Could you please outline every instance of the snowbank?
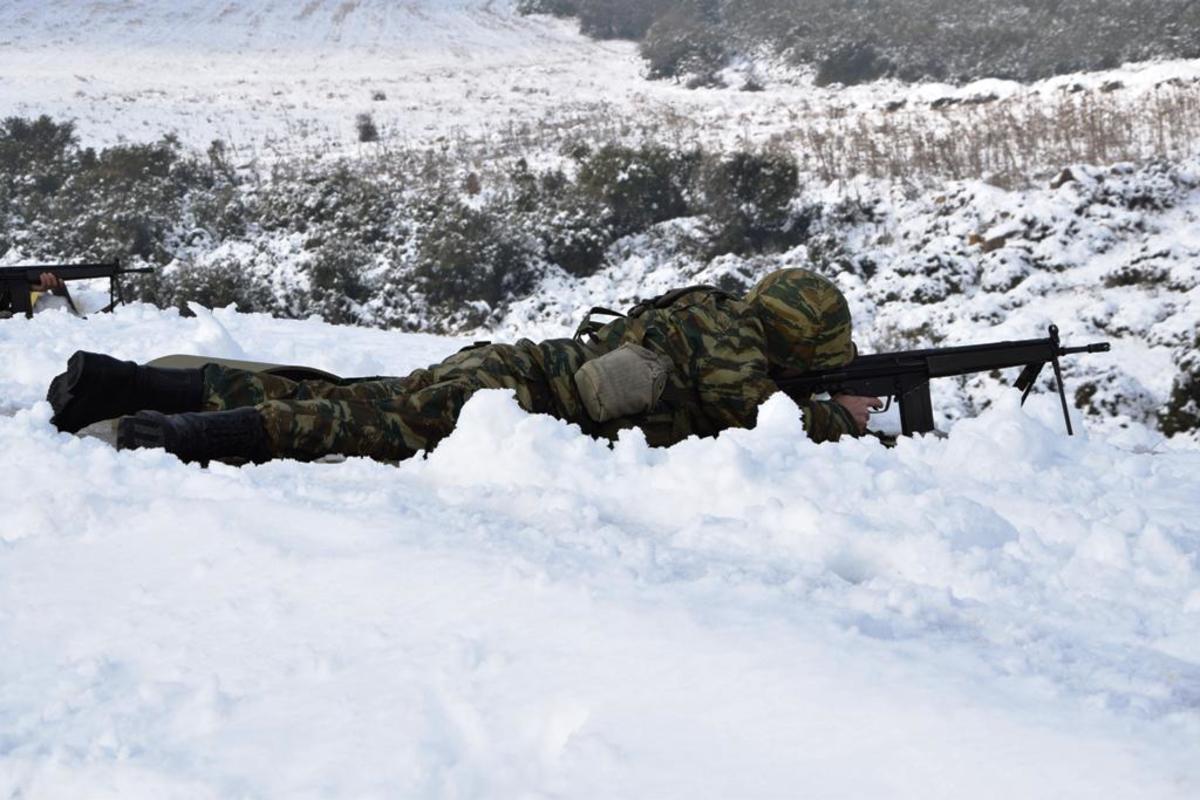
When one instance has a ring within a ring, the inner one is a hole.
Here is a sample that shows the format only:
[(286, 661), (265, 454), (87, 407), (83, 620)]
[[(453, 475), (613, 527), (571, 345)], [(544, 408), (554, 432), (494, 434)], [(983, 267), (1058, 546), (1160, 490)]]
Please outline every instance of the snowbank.
[(134, 357), (208, 347), (319, 366), (346, 374), (406, 369), (453, 351), (456, 341), (220, 312), (193, 319), (138, 306), (82, 322), (58, 311), (0, 323), (7, 368), (0, 391), (0, 463), (0, 792), (33, 797), (1055, 797), (1195, 797), (1200, 785), (1200, 649), (1200, 453), (1145, 433), (1064, 438), (1051, 397), (1024, 411), (1007, 402), (953, 427), (948, 438), (905, 441), (892, 451), (867, 442), (812, 446), (783, 397), (766, 404), (758, 428), (654, 451), (635, 433), (610, 448), (551, 418), (524, 415), (505, 392), (481, 393), (466, 406), (459, 430), (428, 458), (393, 467), (357, 459), (338, 465), (187, 466), (159, 452), (116, 453), (101, 442), (56, 433), (40, 393), (67, 353), (81, 345)]

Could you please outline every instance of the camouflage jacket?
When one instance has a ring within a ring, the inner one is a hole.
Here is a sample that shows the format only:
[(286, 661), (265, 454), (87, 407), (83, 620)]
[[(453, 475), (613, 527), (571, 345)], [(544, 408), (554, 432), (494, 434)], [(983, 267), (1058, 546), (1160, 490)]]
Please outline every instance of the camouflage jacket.
[[(617, 319), (589, 335), (586, 347), (596, 356), (633, 342), (668, 357), (675, 366), (659, 404), (648, 413), (592, 427), (591, 432), (611, 436), (621, 428), (640, 427), (652, 445), (670, 445), (692, 435), (711, 436), (729, 427), (754, 428), (759, 406), (779, 389), (770, 377), (764, 324), (752, 305), (721, 292), (699, 289), (681, 295), (664, 308), (650, 308), (634, 316)], [(831, 441), (855, 431), (854, 421), (841, 406), (830, 401), (809, 400), (801, 403), (807, 433), (815, 441)]]

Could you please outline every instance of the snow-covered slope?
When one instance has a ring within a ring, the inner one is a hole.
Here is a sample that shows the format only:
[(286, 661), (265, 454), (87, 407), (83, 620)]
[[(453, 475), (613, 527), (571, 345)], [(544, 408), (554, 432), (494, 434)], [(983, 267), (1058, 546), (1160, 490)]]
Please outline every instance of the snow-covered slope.
[(77, 116), (82, 133), (102, 141), (172, 132), (201, 147), (215, 137), (262, 153), (312, 152), (353, 142), (355, 114), (372, 111), (382, 128), (399, 139), (432, 139), (468, 128), (475, 135), (489, 125), (564, 104), (563, 97), (549, 98), (551, 88), (572, 94), (579, 101), (594, 101), (606, 91), (601, 79), (629, 85), (642, 82), (632, 44), (593, 44), (561, 21), (516, 16), (507, 0), (446, 0), (400, 3), (389, 0), (286, 2), (231, 2), (47, 3), (21, 0), (0, 4), (0, 91), (9, 113)]
[(222, 138), (244, 159), (358, 153), (355, 116), (371, 112), (386, 142), (399, 146), (465, 140), (506, 143), (535, 157), (569, 136), (596, 138), (649, 134), (665, 138), (741, 144), (778, 138), (798, 144), (797, 130), (828, 125), (842, 134), (873, 124), (886, 104), (908, 104), (918, 123), (940, 126), (955, 110), (931, 112), (929, 104), (938, 99), (1021, 96), (1051, 107), (1063, 86), (1123, 85), (1118, 97), (1130, 101), (1171, 79), (1189, 83), (1200, 76), (1200, 61), (1133, 66), (1103, 74), (1062, 76), (1027, 89), (1009, 81), (987, 80), (957, 88), (939, 84), (861, 86), (845, 91), (813, 89), (807, 75), (778, 64), (746, 64), (766, 92), (736, 92), (743, 75), (730, 74), (731, 90), (690, 90), (675, 82), (644, 80), (644, 65), (630, 41), (595, 42), (578, 34), (575, 22), (516, 14), (513, 0), (306, 0), (302, 2), (239, 0), (144, 0), (137, 2), (10, 0), (0, 5), (0, 112), (28, 116), (44, 113), (75, 120), (84, 141), (95, 144), (154, 139), (168, 132), (201, 149)]
[(866, 441), (819, 447), (805, 441), (793, 407), (781, 397), (764, 407), (759, 428), (652, 451), (635, 434), (611, 449), (550, 418), (524, 415), (504, 393), (482, 393), (467, 406), (459, 430), (428, 458), (393, 467), (357, 459), (335, 466), (279, 462), (248, 468), (186, 466), (159, 452), (116, 453), (101, 442), (55, 433), (40, 394), (69, 351), (81, 346), (135, 358), (175, 350), (313, 361), (344, 374), (404, 370), (453, 351), (456, 341), (220, 312), (191, 319), (139, 305), (83, 321), (57, 310), (0, 323), (6, 415), (0, 428), (0, 795), (28, 797), (633, 797), (1192, 798), (1200, 791), (1200, 669), (1200, 450), (1173, 448), (1146, 432), (1066, 439), (1052, 397), (1034, 398), (1025, 413), (1009, 401), (953, 428), (950, 438), (905, 441), (892, 451)]

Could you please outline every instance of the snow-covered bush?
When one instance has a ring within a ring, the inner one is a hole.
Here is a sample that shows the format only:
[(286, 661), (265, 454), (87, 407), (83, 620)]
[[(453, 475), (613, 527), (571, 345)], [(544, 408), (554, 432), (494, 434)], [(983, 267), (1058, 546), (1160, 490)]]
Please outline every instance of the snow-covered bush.
[(363, 112), (356, 115), (355, 122), (355, 126), (359, 142), (366, 143), (375, 142), (379, 140), (379, 131), (373, 117), (370, 113)]
[(619, 145), (606, 145), (587, 156), (579, 166), (578, 189), (586, 197), (602, 204), (607, 222), (618, 237), (642, 231), (654, 224), (689, 214), (689, 188), (700, 159), (699, 151), (680, 151), (666, 146), (647, 144), (636, 148)]
[(464, 319), (468, 325), (482, 325), (495, 308), (511, 297), (526, 294), (533, 287), (541, 267), (530, 241), (519, 232), (500, 224), (500, 215), (487, 208), (477, 209), (453, 199), (444, 198), (427, 211), (431, 217), (420, 233), (417, 257), (414, 272), (418, 285), (429, 302), (446, 314)]
[(1179, 373), (1173, 383), (1169, 399), (1159, 416), (1159, 426), (1164, 433), (1170, 436), (1182, 433), (1200, 431), (1200, 329), (1198, 329), (1194, 340), (1187, 346), (1180, 348), (1178, 361)]
[(122, 144), (97, 151), (79, 148), (70, 123), (58, 124), (43, 116), (33, 122), (10, 117), (0, 130), (0, 214), (6, 223), (0, 237), (0, 255), (14, 247), (26, 254), (52, 257), (61, 253), (73, 258), (140, 260), (163, 264), (171, 260), (173, 252), (204, 232), (197, 232), (186, 212), (191, 196), (211, 190), (217, 181), (209, 163), (185, 152), (171, 135), (149, 144)]
[(144, 296), (153, 296), (158, 304), (185, 309), (190, 301), (209, 308), (218, 308), (233, 305), (243, 312), (270, 312), (278, 310), (279, 302), (268, 283), (238, 260), (227, 256), (207, 259), (202, 264), (187, 258), (175, 262), (169, 272), (156, 274), (139, 280), (139, 291)]
[(702, 208), (712, 228), (712, 246), (714, 254), (761, 252), (765, 249), (788, 249), (804, 240), (808, 228), (803, 216), (792, 211), (791, 203), (798, 189), (798, 169), (795, 159), (785, 152), (740, 152), (708, 159), (701, 173)]
[(690, 77), (689, 86), (719, 85), (716, 74), (727, 62), (729, 55), (718, 25), (719, 15), (717, 3), (706, 0), (695, 1), (676, 5), (668, 10), (651, 25), (641, 42), (639, 49), (648, 66), (648, 74), (650, 78)]
[(883, 77), (893, 70), (894, 66), (887, 58), (883, 56), (871, 41), (861, 39), (831, 47), (818, 66), (814, 80), (815, 85), (824, 86), (836, 83), (848, 85), (870, 82)]
[(810, 0), (801, 4), (791, 0), (661, 0), (652, 4), (627, 0), (529, 0), (520, 7), (526, 12), (578, 16), (582, 32), (590, 36), (640, 39), (651, 77), (679, 77), (696, 71), (714, 73), (726, 55), (768, 48), (795, 62), (815, 66), (819, 83), (860, 83), (888, 75), (910, 81), (929, 79), (965, 82), (985, 76), (1027, 81), (1070, 72), (1111, 68), (1127, 62), (1161, 58), (1193, 58), (1200, 55), (1200, 7), (1188, 0), (1061, 0), (1034, 4), (1023, 0), (998, 0), (985, 4), (946, 0)]
[(308, 314), (314, 313), (326, 320), (336, 324), (359, 323), (364, 322), (357, 310), (358, 306), (368, 298), (369, 290), (364, 280), (363, 269), (373, 260), (369, 248), (358, 242), (342, 242), (335, 239), (328, 239), (312, 253), (311, 257), (304, 266), (304, 271), (308, 278), (309, 291), (301, 300)]

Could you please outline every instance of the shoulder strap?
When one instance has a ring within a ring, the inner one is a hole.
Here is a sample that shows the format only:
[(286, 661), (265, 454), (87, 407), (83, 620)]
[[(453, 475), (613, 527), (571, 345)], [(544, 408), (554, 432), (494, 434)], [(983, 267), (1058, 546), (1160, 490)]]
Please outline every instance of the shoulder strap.
[(667, 308), (686, 295), (695, 292), (703, 292), (725, 297), (732, 297), (729, 293), (711, 285), (695, 285), (686, 287), (674, 289), (649, 299), (640, 302), (630, 309), (628, 316), (637, 317), (651, 310)]
[(583, 341), (584, 337), (594, 340), (596, 332), (606, 325), (592, 318), (597, 315), (602, 315), (620, 318), (627, 316), (621, 312), (604, 307), (597, 306), (590, 309), (575, 331), (573, 338), (577, 341)]
[(602, 315), (617, 318), (638, 318), (648, 311), (670, 307), (683, 296), (695, 292), (703, 292), (723, 297), (733, 297), (730, 293), (711, 285), (694, 285), (672, 290), (640, 302), (631, 307), (627, 314), (604, 307), (594, 307), (589, 310), (575, 332), (574, 339), (582, 342), (586, 336), (589, 340), (594, 340), (596, 333), (607, 324), (594, 319), (593, 316)]

